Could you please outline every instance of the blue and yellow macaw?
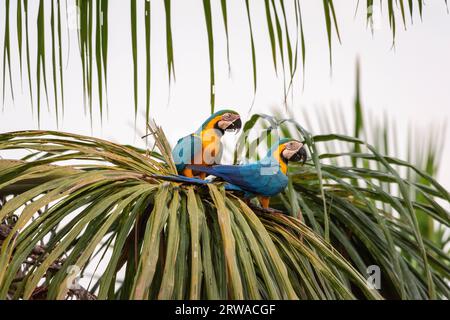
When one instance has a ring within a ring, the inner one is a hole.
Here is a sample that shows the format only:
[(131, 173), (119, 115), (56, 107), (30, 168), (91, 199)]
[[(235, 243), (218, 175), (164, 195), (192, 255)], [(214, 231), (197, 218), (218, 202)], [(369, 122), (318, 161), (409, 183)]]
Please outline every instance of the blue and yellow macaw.
[[(215, 165), (211, 166), (193, 165), (187, 165), (186, 167), (194, 171), (218, 177), (226, 182), (225, 189), (227, 190), (244, 192), (244, 196), (248, 198), (258, 196), (262, 207), (266, 209), (269, 208), (269, 198), (281, 192), (285, 189), (288, 183), (287, 171), (289, 162), (305, 162), (307, 158), (307, 153), (302, 143), (294, 139), (286, 138), (280, 140), (274, 144), (263, 159), (253, 163), (241, 165)], [(210, 182), (198, 179), (178, 176), (156, 176), (165, 180), (197, 184), (206, 184)]]
[(193, 177), (198, 174), (202, 180), (206, 177), (206, 173), (202, 172), (193, 172), (192, 168), (188, 168), (187, 165), (195, 165), (210, 166), (220, 163), (223, 150), (221, 139), (225, 132), (230, 131), (237, 131), (242, 127), (242, 122), (238, 113), (231, 110), (221, 110), (210, 116), (201, 126), (197, 131), (187, 136), (180, 139), (172, 150), (172, 154), (178, 173), (188, 177)]

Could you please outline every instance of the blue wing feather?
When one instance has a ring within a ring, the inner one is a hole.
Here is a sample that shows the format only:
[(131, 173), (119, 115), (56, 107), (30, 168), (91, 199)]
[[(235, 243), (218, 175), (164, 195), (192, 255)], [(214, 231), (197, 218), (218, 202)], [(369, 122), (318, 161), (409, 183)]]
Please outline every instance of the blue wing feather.
[(256, 163), (244, 165), (217, 165), (209, 167), (194, 165), (189, 165), (188, 167), (196, 171), (203, 172), (218, 177), (242, 190), (259, 195), (272, 196), (284, 190), (288, 182), (288, 178), (276, 167), (265, 165), (260, 162), (256, 162)]

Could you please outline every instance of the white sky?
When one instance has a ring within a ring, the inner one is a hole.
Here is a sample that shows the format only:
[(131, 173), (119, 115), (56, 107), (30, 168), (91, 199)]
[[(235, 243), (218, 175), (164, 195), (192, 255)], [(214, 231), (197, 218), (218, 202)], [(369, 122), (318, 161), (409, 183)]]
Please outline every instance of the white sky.
[[(342, 45), (333, 39), (333, 70), (331, 78), (322, 1), (304, 0), (302, 6), (307, 50), (305, 91), (301, 91), (301, 83), (296, 83), (294, 102), (290, 107), (302, 122), (300, 110), (314, 113), (318, 107), (342, 105), (351, 124), (355, 79), (354, 72), (356, 56), (360, 58), (362, 73), (362, 97), (365, 108), (372, 110), (372, 115), (381, 117), (386, 113), (393, 118), (400, 132), (405, 132), (409, 123), (423, 132), (442, 124), (450, 115), (450, 19), (443, 0), (428, 1), (424, 9), (423, 24), (416, 13), (414, 24), (404, 31), (401, 18), (397, 16), (397, 33), (395, 50), (391, 49), (391, 33), (385, 11), (373, 38), (369, 29), (365, 29), (365, 11), (360, 10), (354, 18), (356, 1), (334, 0), (342, 39)], [(209, 63), (205, 24), (201, 1), (185, 0), (172, 0), (173, 33), (177, 82), (172, 85), (169, 99), (165, 44), (165, 33), (163, 1), (152, 1), (152, 84), (151, 115), (165, 130), (172, 143), (182, 136), (195, 130), (209, 114)], [(145, 146), (134, 130), (132, 63), (129, 6), (118, 0), (110, 0), (109, 75), (109, 119), (100, 126), (95, 83), (94, 90), (95, 130), (91, 131), (89, 117), (83, 114), (81, 67), (75, 28), (70, 31), (71, 37), (69, 63), (65, 73), (66, 115), (60, 130), (96, 136), (118, 142)], [(216, 66), (216, 108), (230, 107), (238, 111), (247, 119), (253, 97), (250, 41), (244, 1), (228, 1), (232, 73), (231, 79), (227, 72), (225, 40), (219, 1), (212, 1), (215, 34)], [(281, 106), (283, 98), (282, 83), (274, 74), (263, 5), (262, 1), (251, 1), (258, 70), (258, 91), (252, 112), (270, 113), (272, 106)], [(37, 120), (31, 116), (28, 89), (24, 80), (23, 93), (19, 85), (15, 87), (16, 99), (14, 103), (7, 94), (4, 113), (0, 113), (0, 132), (37, 128)], [(138, 34), (140, 70), (140, 92), (139, 109), (145, 110), (144, 40), (143, 17), (140, 17)], [(446, 142), (439, 179), (450, 190), (450, 168), (446, 163), (450, 158), (450, 146)], [(13, 45), (13, 76), (16, 84), (20, 83), (16, 41), (16, 36), (13, 29), (11, 39)], [(54, 115), (50, 116), (44, 106), (41, 129), (56, 129)], [(400, 146), (406, 145), (405, 134), (399, 136)], [(63, 53), (67, 56), (67, 39), (63, 38)], [(35, 63), (34, 53), (35, 43), (31, 42), (32, 63)], [(142, 131), (144, 122), (140, 112), (138, 126)], [(38, 8), (32, 8), (30, 16), (35, 17)], [(31, 40), (36, 28), (31, 25)], [(450, 131), (446, 132), (446, 141), (450, 140)], [(289, 11), (292, 1), (285, 1)], [(0, 19), (4, 22), (3, 4)], [(52, 87), (48, 91), (52, 102)], [(5, 31), (1, 25), (0, 36)], [(14, 0), (11, 9), (15, 13)], [(51, 72), (47, 76), (51, 80)]]

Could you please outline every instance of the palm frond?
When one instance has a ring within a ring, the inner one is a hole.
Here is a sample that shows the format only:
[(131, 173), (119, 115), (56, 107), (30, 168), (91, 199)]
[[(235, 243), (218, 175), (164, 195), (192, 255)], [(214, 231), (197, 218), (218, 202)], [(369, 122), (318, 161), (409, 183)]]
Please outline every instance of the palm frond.
[[(3, 101), (5, 101), (7, 76), (9, 74), (10, 94), (14, 101), (14, 89), (19, 78), (15, 79), (10, 74), (16, 60), (9, 57), (16, 44), (19, 54), (17, 61), (22, 74), (22, 69), (26, 63), (31, 109), (36, 108), (38, 124), (40, 122), (42, 101), (41, 96), (45, 92), (45, 103), (50, 109), (47, 90), (53, 91), (54, 112), (57, 120), (64, 110), (64, 90), (65, 86), (62, 64), (62, 30), (65, 25), (70, 28), (72, 17), (60, 15), (62, 10), (76, 14), (82, 75), (82, 89), (85, 110), (93, 122), (93, 86), (97, 81), (98, 107), (101, 121), (104, 114), (104, 108), (108, 106), (107, 86), (108, 82), (108, 50), (110, 34), (108, 0), (69, 0), (64, 3), (59, 0), (52, 0), (50, 6), (44, 5), (44, 1), (39, 1), (37, 15), (30, 15), (31, 6), (27, 0), (11, 0), (17, 2), (15, 15), (11, 14), (10, 0), (5, 0), (5, 9), (3, 48)], [(266, 39), (270, 44), (275, 71), (283, 73), (284, 99), (292, 89), (294, 80), (299, 73), (297, 66), (298, 61), (302, 58), (303, 76), (298, 78), (304, 82), (305, 56), (307, 45), (299, 0), (288, 2), (281, 0), (265, 0), (263, 5), (267, 30), (256, 26), (258, 7), (246, 2), (242, 9), (250, 29), (249, 46), (251, 50), (253, 84), (255, 97), (257, 92), (257, 79), (261, 69), (256, 60), (257, 53), (255, 39), (259, 39), (256, 32), (267, 32)], [(134, 114), (140, 109), (138, 86), (139, 73), (144, 72), (146, 76), (146, 101), (145, 106), (146, 122), (150, 120), (150, 84), (151, 62), (150, 19), (152, 14), (159, 14), (150, 9), (150, 0), (132, 0), (121, 3), (125, 11), (130, 10), (130, 30), (132, 37), (129, 62), (134, 81), (133, 90), (130, 96), (134, 101)], [(211, 111), (214, 112), (215, 98), (215, 79), (217, 72), (214, 59), (214, 44), (218, 39), (218, 31), (213, 29), (217, 19), (223, 20), (227, 53), (228, 73), (231, 69), (229, 43), (232, 36), (228, 31), (231, 21), (225, 0), (219, 2), (205, 1), (203, 3), (209, 54)], [(164, 0), (165, 29), (165, 40), (169, 86), (175, 79), (175, 59), (174, 40), (172, 32), (172, 5), (171, 0)], [(330, 55), (330, 66), (332, 62), (333, 33), (335, 33), (339, 42), (341, 37), (338, 20), (339, 14), (335, 9), (333, 1), (323, 0), (324, 17)], [(396, 19), (400, 16), (406, 28), (406, 6), (403, 1), (388, 1), (387, 9), (388, 21), (395, 40), (397, 26)], [(367, 23), (373, 27), (374, 14), (382, 16), (384, 12), (372, 1), (366, 1)], [(140, 60), (137, 54), (137, 43), (145, 40), (146, 45), (145, 67), (142, 72), (138, 67)], [(412, 24), (413, 13), (417, 10), (422, 17), (423, 1), (407, 1)], [(29, 26), (37, 26), (36, 48), (30, 48)], [(141, 34), (137, 23), (142, 16), (145, 20), (145, 30)], [(217, 17), (212, 14), (215, 5), (220, 6), (221, 16)], [(22, 46), (22, 25), (25, 24), (25, 46)], [(10, 39), (10, 34), (15, 31), (17, 35), (17, 42)], [(295, 21), (295, 32), (288, 27)], [(45, 52), (46, 43), (51, 48), (50, 52)], [(36, 61), (36, 65), (29, 64), (32, 59)], [(34, 107), (34, 93), (37, 101)], [(46, 65), (47, 60), (53, 63)], [(36, 79), (30, 75), (36, 74)], [(47, 74), (52, 76), (47, 80)], [(26, 55), (26, 60), (21, 58)]]
[[(58, 132), (36, 131), (14, 132), (0, 135), (0, 150), (32, 150), (30, 156), (21, 161), (0, 160), (0, 219), (7, 233), (1, 239), (0, 266), (1, 297), (21, 297), (32, 299), (44, 290), (47, 298), (64, 298), (72, 292), (68, 272), (73, 265), (84, 271), (93, 269), (94, 257), (101, 257), (96, 270), (96, 284), (86, 289), (101, 298), (177, 299), (181, 298), (202, 299), (274, 299), (431, 298), (448, 298), (449, 258), (442, 249), (418, 232), (412, 216), (417, 210), (448, 227), (450, 221), (449, 212), (432, 199), (438, 198), (450, 202), (449, 193), (431, 176), (406, 162), (380, 154), (371, 146), (356, 138), (335, 134), (312, 136), (294, 121), (298, 134), (307, 137), (311, 155), (317, 162), (311, 161), (304, 167), (292, 166), (289, 171), (292, 183), (289, 189), (273, 201), (274, 206), (288, 214), (268, 214), (248, 205), (232, 193), (224, 192), (220, 183), (204, 187), (181, 186), (175, 183), (162, 183), (151, 178), (152, 174), (169, 174), (172, 164), (161, 129), (155, 128), (153, 133), (162, 154), (133, 148), (94, 138)], [(412, 181), (393, 173), (362, 167), (343, 167), (327, 164), (327, 159), (352, 157), (380, 163), (383, 167), (395, 166), (412, 168), (427, 183)], [(379, 187), (380, 183), (403, 184), (423, 195), (423, 200), (414, 200), (403, 193), (389, 194)], [(380, 292), (369, 288), (365, 278), (370, 265), (379, 265), (382, 281)], [(347, 145), (348, 151), (331, 154), (318, 153), (316, 146), (338, 141)], [(299, 209), (298, 219), (289, 215), (294, 205)], [(329, 241), (325, 240), (325, 219), (329, 224)], [(290, 122), (271, 118), (274, 122), (283, 126)], [(353, 152), (354, 143), (361, 144), (361, 152)], [(41, 254), (33, 254), (42, 240)], [(384, 206), (393, 210), (386, 213)]]
[(214, 113), (215, 105), (215, 82), (214, 51), (214, 47), (213, 28), (212, 21), (211, 4), (210, 0), (203, 0), (203, 6), (206, 26), (208, 38), (209, 60), (210, 76), (210, 99), (211, 113)]

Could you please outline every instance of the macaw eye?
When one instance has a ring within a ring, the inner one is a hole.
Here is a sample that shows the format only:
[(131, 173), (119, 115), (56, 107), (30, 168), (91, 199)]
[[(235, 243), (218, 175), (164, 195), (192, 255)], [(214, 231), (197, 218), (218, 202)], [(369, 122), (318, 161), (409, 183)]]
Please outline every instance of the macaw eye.
[(222, 117), (224, 120), (229, 119), (231, 117), (230, 113), (225, 113)]

